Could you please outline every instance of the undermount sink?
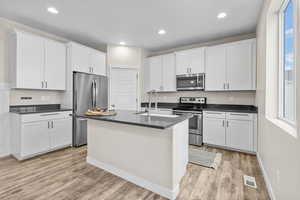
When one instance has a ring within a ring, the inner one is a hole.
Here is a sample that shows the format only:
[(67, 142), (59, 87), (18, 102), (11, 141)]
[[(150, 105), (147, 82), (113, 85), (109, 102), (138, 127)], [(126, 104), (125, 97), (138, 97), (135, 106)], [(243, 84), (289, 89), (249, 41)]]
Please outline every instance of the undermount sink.
[(165, 114), (153, 113), (148, 114), (147, 112), (145, 113), (140, 114), (140, 115), (145, 116), (160, 117), (173, 118), (180, 117), (177, 115), (169, 115)]

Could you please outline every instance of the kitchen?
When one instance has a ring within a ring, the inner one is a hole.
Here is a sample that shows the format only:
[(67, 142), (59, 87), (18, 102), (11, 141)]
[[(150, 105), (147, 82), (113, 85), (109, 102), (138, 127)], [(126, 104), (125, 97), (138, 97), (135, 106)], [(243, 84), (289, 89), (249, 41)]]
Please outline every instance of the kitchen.
[[(161, 7), (153, 7), (156, 3), (136, 2), (122, 4), (124, 10), (117, 9), (124, 21), (117, 20), (115, 14), (108, 12), (116, 6), (116, 2), (88, 2), (85, 8), (80, 2), (14, 3), (4, 0), (0, 10), (0, 171), (0, 199), (222, 199), (297, 199), (297, 171), (293, 169), (300, 165), (296, 159), (292, 160), (282, 152), (299, 151), (296, 121), (296, 95), (287, 86), (285, 92), (272, 92), (272, 86), (278, 85), (276, 70), (270, 68), (274, 53), (269, 55), (267, 45), (274, 44), (265, 39), (268, 9), (280, 1), (285, 1), (283, 12), (288, 12), (295, 0), (277, 0), (221, 3), (215, 2), (163, 2)], [(196, 16), (208, 19), (198, 21), (204, 29), (185, 21)], [(151, 17), (147, 7), (163, 19), (161, 25), (155, 25), (159, 20)], [(172, 7), (171, 18), (165, 15), (164, 6)], [(288, 117), (286, 122), (277, 117), (277, 110)], [(290, 95), (279, 101), (273, 102), (277, 95)], [(249, 7), (241, 18), (242, 13), (238, 6)], [(179, 11), (177, 6), (186, 8), (191, 14)], [(287, 162), (295, 163), (289, 173)], [(281, 140), (283, 146), (281, 153), (277, 145)], [(278, 109), (277, 104), (282, 103), (287, 107)], [(32, 9), (33, 13), (25, 13), (26, 8)], [(142, 14), (142, 18), (136, 18), (136, 12)], [(91, 19), (98, 15), (99, 23)], [(81, 7), (83, 15), (76, 15)], [(283, 131), (289, 136), (280, 136)], [(294, 84), (290, 78), (288, 84)], [(138, 24), (141, 29), (134, 29)], [(273, 126), (280, 127), (281, 132)]]

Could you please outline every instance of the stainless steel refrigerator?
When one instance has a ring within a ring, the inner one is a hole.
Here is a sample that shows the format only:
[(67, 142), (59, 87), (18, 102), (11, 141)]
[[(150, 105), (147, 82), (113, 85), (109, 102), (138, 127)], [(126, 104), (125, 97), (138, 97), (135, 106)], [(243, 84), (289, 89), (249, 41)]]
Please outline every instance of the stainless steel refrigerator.
[(106, 76), (94, 75), (86, 73), (73, 72), (73, 146), (78, 147), (87, 144), (87, 119), (81, 118), (77, 115), (83, 114), (89, 110), (87, 109), (92, 109), (97, 107), (104, 108), (108, 108), (108, 79)]

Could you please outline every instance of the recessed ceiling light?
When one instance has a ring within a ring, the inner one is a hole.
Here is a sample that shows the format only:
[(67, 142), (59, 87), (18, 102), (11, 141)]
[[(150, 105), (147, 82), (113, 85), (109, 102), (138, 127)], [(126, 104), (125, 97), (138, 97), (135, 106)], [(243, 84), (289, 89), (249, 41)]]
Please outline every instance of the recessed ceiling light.
[(166, 31), (163, 29), (159, 30), (158, 33), (159, 35), (163, 35), (166, 34)]
[(47, 8), (48, 12), (49, 12), (53, 14), (57, 14), (60, 12), (54, 7), (49, 7)]
[(227, 13), (223, 12), (222, 12), (220, 13), (219, 13), (217, 17), (219, 18), (217, 19), (223, 19), (227, 17)]
[(122, 41), (118, 44), (122, 45), (126, 45), (127, 44), (123, 41)]

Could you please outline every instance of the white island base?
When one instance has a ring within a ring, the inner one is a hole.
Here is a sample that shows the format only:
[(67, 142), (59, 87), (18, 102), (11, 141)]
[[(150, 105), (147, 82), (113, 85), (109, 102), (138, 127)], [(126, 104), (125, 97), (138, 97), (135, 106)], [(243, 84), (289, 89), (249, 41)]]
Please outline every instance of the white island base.
[(188, 119), (181, 122), (167, 129), (161, 129), (111, 122), (89, 119), (88, 122), (88, 147), (87, 162), (97, 167), (105, 170), (128, 181), (151, 191), (169, 199), (176, 199), (179, 192), (179, 184), (186, 171), (188, 160)]

